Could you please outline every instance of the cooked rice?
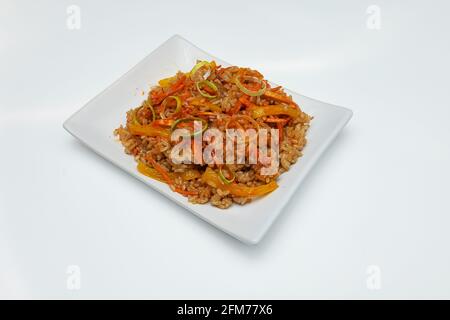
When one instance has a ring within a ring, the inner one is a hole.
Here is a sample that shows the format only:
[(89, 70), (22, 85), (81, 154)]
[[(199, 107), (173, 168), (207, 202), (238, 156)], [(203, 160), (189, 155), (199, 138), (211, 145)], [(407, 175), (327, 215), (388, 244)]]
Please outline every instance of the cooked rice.
[[(153, 117), (150, 106), (156, 111), (156, 120), (161, 120), (161, 110), (166, 119), (175, 119), (181, 116), (177, 114), (172, 114), (174, 107), (162, 109), (162, 97), (173, 95), (180, 97), (182, 104), (182, 115), (200, 117), (208, 121), (209, 128), (216, 128), (225, 133), (225, 124), (234, 114), (244, 115), (250, 114), (249, 109), (242, 105), (236, 113), (232, 112), (243, 96), (253, 105), (269, 107), (274, 104), (298, 108), (298, 116), (294, 117), (284, 116), (265, 116), (255, 119), (260, 126), (277, 128), (277, 123), (267, 122), (269, 118), (286, 119), (286, 123), (282, 128), (282, 136), (279, 148), (279, 161), (280, 165), (276, 174), (269, 176), (261, 175), (262, 164), (239, 164), (227, 165), (227, 171), (234, 173), (235, 180), (232, 185), (251, 187), (261, 186), (277, 180), (278, 176), (288, 170), (302, 154), (302, 150), (307, 143), (306, 134), (312, 117), (303, 112), (294, 101), (288, 103), (292, 98), (284, 93), (282, 87), (271, 88), (259, 72), (247, 68), (231, 67), (225, 68), (217, 66), (212, 62), (206, 67), (199, 68), (195, 73), (187, 74), (180, 72), (160, 85), (153, 87), (145, 101), (140, 106), (127, 112), (127, 120), (125, 125), (118, 128), (114, 132), (119, 138), (127, 154), (132, 155), (136, 161), (144, 164), (150, 168), (155, 168), (153, 161), (173, 177), (171, 187), (186, 196), (190, 202), (200, 204), (210, 203), (216, 207), (224, 209), (230, 207), (233, 202), (242, 205), (250, 203), (255, 196), (248, 196), (244, 197), (232, 194), (229, 188), (214, 187), (202, 179), (202, 175), (208, 166), (217, 172), (219, 165), (213, 164), (174, 164), (170, 157), (171, 150), (176, 143), (166, 137), (158, 135), (154, 136), (133, 133), (129, 125), (137, 121), (142, 126), (152, 126)], [(283, 97), (285, 102), (277, 101), (264, 95), (256, 96), (248, 96), (235, 84), (235, 78), (239, 73), (259, 78), (266, 83), (267, 89)], [(219, 90), (214, 94), (218, 97), (211, 99), (205, 98), (196, 90), (195, 81), (210, 80)], [(186, 179), (181, 175), (189, 171), (200, 173), (194, 178)], [(215, 111), (214, 115), (203, 112), (212, 112), (207, 102), (215, 104), (220, 109)], [(199, 105), (193, 106), (194, 101), (204, 101)], [(245, 127), (251, 124), (240, 124)], [(177, 85), (181, 89), (175, 90)]]

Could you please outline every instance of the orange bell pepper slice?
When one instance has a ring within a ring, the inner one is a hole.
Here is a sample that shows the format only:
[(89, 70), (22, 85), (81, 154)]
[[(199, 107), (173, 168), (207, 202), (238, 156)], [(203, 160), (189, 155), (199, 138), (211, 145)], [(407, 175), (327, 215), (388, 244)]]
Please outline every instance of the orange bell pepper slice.
[(194, 98), (188, 103), (191, 105), (197, 107), (205, 107), (215, 112), (221, 112), (221, 108), (220, 106), (215, 104), (208, 101), (204, 98)]
[[(149, 161), (151, 162), (153, 167), (150, 167), (139, 161), (137, 166), (137, 170), (142, 174), (148, 177), (152, 178), (161, 182), (167, 183), (172, 190), (185, 196), (193, 195), (197, 195), (199, 193), (196, 191), (192, 191), (184, 190), (178, 187), (174, 186), (173, 179), (179, 175), (168, 172), (152, 158), (148, 157)], [(184, 173), (180, 175), (186, 181), (194, 179), (200, 177), (200, 173), (196, 170), (189, 170)]]
[(150, 125), (141, 125), (133, 123), (129, 123), (128, 126), (129, 131), (134, 135), (149, 136), (160, 136), (165, 138), (169, 138), (171, 133), (169, 129), (167, 129)]
[(258, 118), (266, 116), (275, 115), (287, 115), (294, 118), (299, 116), (301, 112), (297, 109), (286, 105), (269, 105), (271, 106), (259, 107), (253, 108), (251, 111), (251, 116), (254, 118)]
[(289, 104), (294, 105), (298, 107), (298, 105), (293, 101), (291, 97), (286, 96), (280, 93), (269, 90), (268, 90), (262, 95), (265, 97), (279, 102), (283, 102)]
[(221, 180), (219, 176), (214, 170), (209, 167), (205, 171), (202, 176), (202, 181), (207, 184), (215, 188), (230, 192), (233, 195), (241, 197), (253, 197), (262, 196), (267, 194), (273, 191), (278, 188), (278, 184), (274, 181), (264, 185), (253, 187), (244, 186), (237, 183), (226, 184)]

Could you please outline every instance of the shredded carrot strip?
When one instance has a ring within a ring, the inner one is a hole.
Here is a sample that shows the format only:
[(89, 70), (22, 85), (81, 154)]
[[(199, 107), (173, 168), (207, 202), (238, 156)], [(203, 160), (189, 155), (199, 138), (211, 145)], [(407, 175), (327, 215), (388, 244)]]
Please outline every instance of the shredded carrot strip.
[(281, 143), (283, 139), (283, 128), (284, 124), (280, 122), (279, 123), (278, 121), (277, 126), (279, 133), (279, 142)]
[(201, 112), (197, 112), (197, 115), (210, 116), (217, 116), (217, 113), (208, 111), (199, 111)]
[(271, 90), (267, 90), (263, 95), (264, 97), (277, 101), (286, 103), (290, 105), (293, 105), (297, 107), (299, 106), (289, 97), (280, 93), (276, 92), (273, 91), (273, 89)]
[(234, 114), (238, 113), (242, 105), (242, 102), (238, 99), (232, 109), (230, 109), (229, 114)]
[(247, 97), (243, 95), (239, 99), (240, 102), (248, 108), (252, 108), (256, 107), (256, 105), (249, 101)]
[(147, 155), (147, 159), (151, 164), (160, 174), (172, 190), (176, 192), (186, 196), (189, 195), (195, 195), (199, 193), (195, 191), (192, 191), (184, 190), (178, 187), (174, 186), (174, 183), (167, 171), (160, 165), (149, 155)]
[(171, 86), (168, 91), (158, 96), (152, 97), (153, 101), (153, 102), (155, 105), (160, 103), (167, 97), (171, 95), (172, 95), (185, 87), (185, 83), (186, 77), (184, 74), (180, 79)]
[(268, 118), (264, 121), (270, 123), (280, 123), (284, 124), (288, 122), (289, 120), (290, 119), (280, 118)]
[(174, 184), (171, 178), (166, 170), (160, 165), (149, 155), (147, 155), (146, 158), (151, 164), (161, 175), (167, 183), (172, 189), (173, 184)]
[(152, 123), (152, 125), (167, 126), (171, 126), (174, 122), (176, 120), (172, 119), (157, 119), (159, 120), (154, 120)]
[(192, 195), (196, 195), (199, 193), (196, 191), (191, 191), (180, 189), (182, 188), (175, 187), (174, 190), (175, 191), (178, 193), (179, 193), (186, 196)]

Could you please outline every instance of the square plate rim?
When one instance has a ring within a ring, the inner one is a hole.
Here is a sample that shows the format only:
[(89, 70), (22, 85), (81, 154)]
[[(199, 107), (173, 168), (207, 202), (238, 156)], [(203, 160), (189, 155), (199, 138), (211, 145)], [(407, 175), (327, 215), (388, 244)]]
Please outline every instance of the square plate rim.
[[(298, 93), (283, 86), (288, 91), (314, 102), (327, 105), (327, 107), (334, 108), (344, 113), (346, 117), (342, 117), (331, 134), (327, 137), (326, 141), (319, 145), (319, 148), (307, 164), (303, 169), (303, 176), (297, 183), (287, 190), (289, 194), (286, 201), (280, 206), (278, 206), (276, 212), (269, 217), (268, 221), (258, 234), (253, 237), (246, 237), (224, 228), (217, 223), (208, 219), (197, 212), (184, 203), (172, 197), (167, 193), (161, 191), (155, 188), (144, 179), (138, 175), (131, 172), (124, 166), (120, 162), (113, 159), (91, 145), (80, 136), (76, 134), (75, 129), (71, 128), (71, 123), (81, 112), (89, 107), (91, 103), (99, 98), (106, 93), (128, 75), (138, 68), (157, 51), (166, 44), (177, 39), (184, 42), (214, 59), (223, 61), (231, 65), (230, 63), (211, 54), (200, 48), (179, 34), (175, 34), (166, 40), (145, 56), (126, 72), (119, 77), (99, 93), (89, 100), (63, 122), (63, 128), (71, 135), (95, 153), (133, 177), (139, 180), (152, 189), (203, 220), (223, 232), (246, 244), (253, 245), (258, 244), (279, 216), (287, 204), (292, 200), (292, 196), (323, 154), (347, 124), (353, 116), (353, 112), (351, 109), (321, 101)], [(277, 84), (269, 81), (272, 84)]]

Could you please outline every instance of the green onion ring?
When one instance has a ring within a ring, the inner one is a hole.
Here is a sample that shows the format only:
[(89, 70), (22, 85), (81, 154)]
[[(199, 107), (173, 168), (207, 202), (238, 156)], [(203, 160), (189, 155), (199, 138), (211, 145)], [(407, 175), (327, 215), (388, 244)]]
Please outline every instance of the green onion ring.
[(206, 85), (213, 90), (218, 93), (218, 87), (212, 82), (207, 80), (203, 80), (203, 81), (196, 82), (196, 87), (199, 93), (203, 96), (209, 98), (215, 98), (219, 95), (211, 95), (201, 90), (200, 85)]
[(266, 89), (266, 82), (256, 77), (250, 76), (244, 76), (242, 77), (246, 80), (250, 80), (255, 82), (259, 82), (261, 84), (261, 88), (257, 91), (253, 91), (248, 89), (243, 85), (239, 79), (241, 76), (239, 75), (235, 77), (235, 82), (239, 89), (246, 94), (250, 96), (260, 96), (265, 93)]
[(156, 114), (154, 109), (150, 102), (147, 103), (146, 102), (144, 106), (150, 109), (152, 113), (152, 121), (156, 120)]
[(205, 66), (210, 66), (210, 63), (207, 61), (200, 61), (193, 67), (189, 74), (190, 78), (192, 79), (192, 78), (199, 69)]
[(222, 167), (219, 167), (219, 176), (224, 183), (225, 184), (229, 185), (230, 184), (235, 181), (236, 175), (230, 170), (228, 170), (229, 172), (233, 174), (233, 175), (232, 179), (227, 179), (224, 175), (222, 171)]
[(178, 125), (178, 124), (186, 122), (195, 121), (200, 121), (205, 124), (200, 131), (194, 132), (189, 135), (191, 136), (195, 136), (199, 134), (202, 134), (208, 127), (208, 122), (204, 119), (197, 117), (193, 117), (189, 118), (182, 118), (178, 119), (172, 124), (171, 129), (172, 133), (175, 130)]
[(146, 101), (144, 104), (133, 111), (133, 123), (139, 125), (141, 125), (137, 118), (137, 113), (143, 108), (148, 108), (151, 110), (152, 114), (152, 120), (153, 122), (156, 118), (156, 114), (154, 109), (152, 105)]
[(181, 109), (181, 101), (180, 97), (176, 96), (169, 96), (165, 98), (161, 104), (162, 110), (160, 114), (161, 118), (164, 119), (166, 118), (165, 114), (164, 114), (167, 102), (170, 99), (174, 99), (176, 102), (176, 108), (174, 112), (174, 114), (178, 113)]

